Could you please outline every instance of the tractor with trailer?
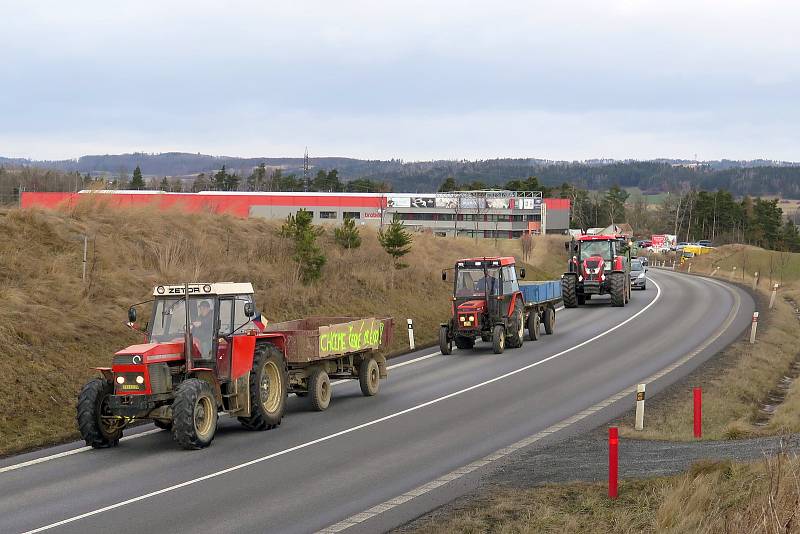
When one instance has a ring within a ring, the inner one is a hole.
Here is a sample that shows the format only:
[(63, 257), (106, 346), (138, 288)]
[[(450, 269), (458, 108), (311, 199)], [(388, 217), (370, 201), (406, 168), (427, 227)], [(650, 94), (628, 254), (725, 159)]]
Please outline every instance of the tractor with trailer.
[(563, 274), (561, 281), (564, 306), (569, 309), (582, 305), (594, 295), (610, 295), (612, 306), (622, 307), (629, 302), (631, 294), (630, 273), (630, 248), (625, 237), (617, 235), (582, 235), (564, 244), (570, 255), (567, 272)]
[[(373, 396), (379, 392), (379, 381), (387, 376), (386, 360), (376, 352), (390, 343), (393, 331), (393, 319), (386, 318), (317, 317), (264, 325), (255, 308), (252, 284), (223, 282), (156, 286), (151, 300), (131, 306), (128, 312), (128, 326), (144, 335), (143, 342), (115, 352), (111, 367), (96, 368), (103, 375), (90, 381), (80, 391), (77, 408), (77, 422), (82, 437), (89, 446), (99, 448), (117, 445), (125, 427), (135, 421), (152, 420), (157, 427), (169, 430), (177, 444), (186, 449), (197, 449), (209, 446), (214, 438), (219, 412), (235, 417), (249, 430), (269, 430), (279, 425), (284, 414), (287, 395), (291, 393), (307, 398), (313, 410), (326, 410), (331, 400), (331, 379), (358, 379), (364, 396)], [(143, 327), (137, 326), (137, 306), (152, 305), (151, 317)]]
[[(452, 354), (453, 344), (460, 349), (472, 349), (478, 339), (492, 343), (494, 353), (501, 354), (506, 347), (517, 348), (523, 345), (525, 328), (531, 341), (539, 338), (543, 323), (547, 334), (553, 334), (555, 326), (555, 308), (561, 297), (561, 288), (558, 281), (525, 283), (518, 280), (513, 257), (485, 257), (458, 260), (452, 269), (454, 280), (451, 314), (449, 321), (440, 325), (439, 343), (442, 354)], [(525, 268), (519, 271), (519, 278), (525, 278)], [(448, 269), (442, 271), (442, 279), (446, 281)]]

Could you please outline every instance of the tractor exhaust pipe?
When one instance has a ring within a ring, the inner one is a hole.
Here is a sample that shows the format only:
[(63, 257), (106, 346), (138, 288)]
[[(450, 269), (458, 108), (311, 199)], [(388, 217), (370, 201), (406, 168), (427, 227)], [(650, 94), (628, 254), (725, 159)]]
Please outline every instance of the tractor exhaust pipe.
[(190, 327), (189, 302), (188, 298), (189, 292), (189, 287), (187, 282), (184, 285), (185, 315), (184, 351), (186, 370), (187, 373), (192, 370), (192, 337)]

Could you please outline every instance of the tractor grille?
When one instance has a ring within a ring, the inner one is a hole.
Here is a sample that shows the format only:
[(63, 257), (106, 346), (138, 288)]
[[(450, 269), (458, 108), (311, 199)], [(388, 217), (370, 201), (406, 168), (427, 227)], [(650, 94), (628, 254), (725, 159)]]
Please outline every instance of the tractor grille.
[(169, 392), (172, 388), (172, 378), (170, 373), (169, 366), (165, 363), (150, 364), (148, 367), (151, 391), (153, 394)]
[[(135, 355), (125, 354), (123, 355), (116, 355), (113, 357), (112, 364), (115, 365), (134, 365), (133, 359)], [(139, 356), (139, 363), (141, 363), (141, 356)]]

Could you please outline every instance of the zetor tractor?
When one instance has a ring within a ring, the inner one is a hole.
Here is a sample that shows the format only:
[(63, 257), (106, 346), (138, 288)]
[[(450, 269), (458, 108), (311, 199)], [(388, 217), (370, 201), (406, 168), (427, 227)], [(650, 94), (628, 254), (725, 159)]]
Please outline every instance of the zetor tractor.
[[(517, 348), (523, 345), (526, 313), (523, 299), (516, 276), (514, 257), (490, 257), (458, 260), (454, 268), (454, 288), (451, 318), (449, 322), (441, 324), (439, 338), (440, 349), (443, 355), (451, 354), (453, 341), (458, 349), (472, 349), (478, 337), (485, 342), (492, 341), (494, 353), (501, 354), (506, 347)], [(520, 278), (525, 278), (525, 269), (520, 269)], [(442, 273), (442, 280), (447, 280), (447, 273), (445, 269)]]
[(80, 432), (87, 445), (97, 448), (115, 446), (129, 422), (150, 418), (158, 428), (170, 430), (175, 441), (185, 449), (198, 449), (209, 445), (214, 437), (219, 411), (237, 417), (244, 426), (253, 430), (267, 430), (281, 424), (289, 385), (281, 335), (263, 332), (259, 319), (254, 317), (253, 289), (251, 283), (212, 283), (155, 287), (151, 318), (141, 330), (136, 326), (137, 312), (135, 305), (128, 310), (128, 326), (144, 334), (144, 342), (119, 351), (114, 355), (112, 368), (97, 368), (103, 375), (87, 383), (80, 392), (77, 409), (77, 420)]
[(574, 308), (585, 303), (593, 295), (610, 294), (612, 306), (622, 307), (629, 301), (631, 293), (630, 276), (630, 249), (624, 237), (615, 235), (583, 235), (564, 244), (571, 256), (568, 265), (568, 271), (562, 275), (562, 291), (564, 306), (568, 308)]

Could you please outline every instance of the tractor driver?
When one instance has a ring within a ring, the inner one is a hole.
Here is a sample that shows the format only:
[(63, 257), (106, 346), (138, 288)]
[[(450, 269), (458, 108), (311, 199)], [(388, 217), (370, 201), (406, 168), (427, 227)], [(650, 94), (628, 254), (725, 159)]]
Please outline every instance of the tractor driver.
[(195, 321), (192, 322), (192, 332), (200, 347), (201, 359), (205, 359), (210, 358), (211, 344), (213, 329), (213, 313), (211, 313), (211, 306), (210, 302), (206, 300), (201, 300), (198, 305), (198, 315)]
[(499, 284), (498, 280), (491, 271), (487, 271), (485, 276), (478, 281), (475, 288), (479, 291), (487, 290), (488, 294), (492, 295), (497, 294)]

